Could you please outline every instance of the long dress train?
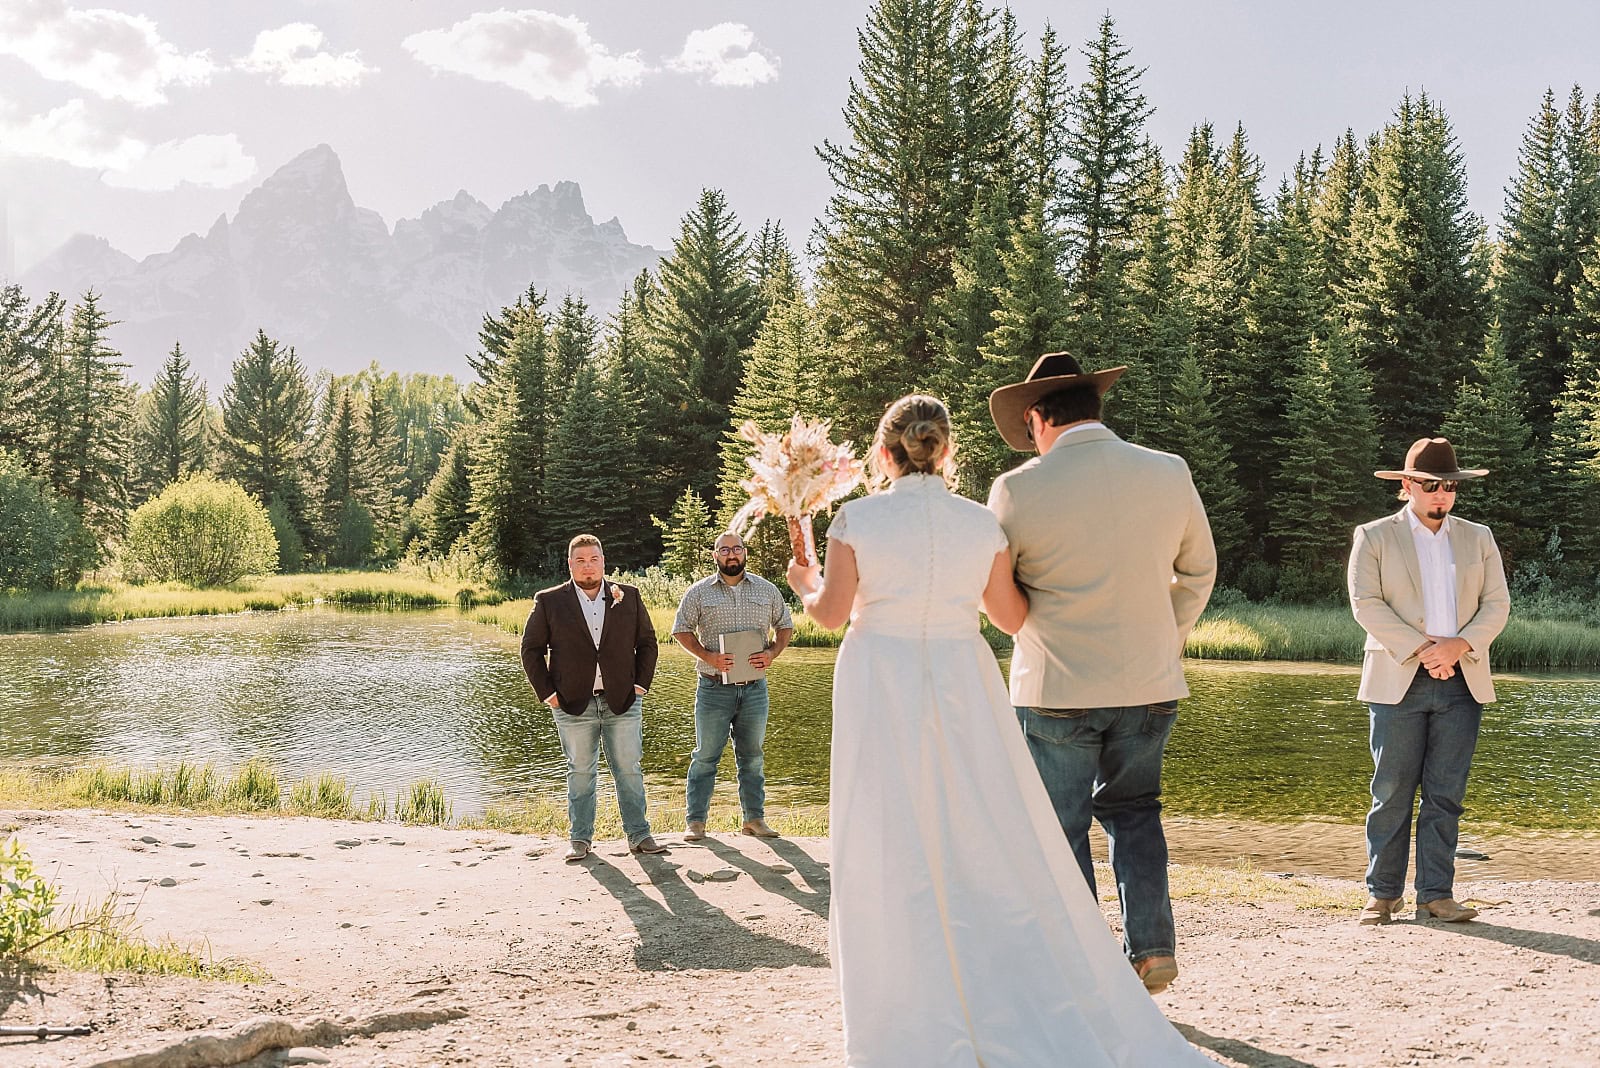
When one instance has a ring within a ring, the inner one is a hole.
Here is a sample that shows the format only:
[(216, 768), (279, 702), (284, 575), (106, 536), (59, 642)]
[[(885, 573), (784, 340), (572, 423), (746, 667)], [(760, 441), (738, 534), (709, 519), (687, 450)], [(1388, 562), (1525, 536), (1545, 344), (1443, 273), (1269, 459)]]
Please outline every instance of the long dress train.
[(1215, 1064), (1188, 1044), (1163, 1016), (1120, 951), (1071, 854), (1015, 718), (995, 657), (978, 630), (979, 602), (994, 556), (1007, 543), (988, 509), (949, 493), (941, 479), (911, 474), (895, 481), (889, 491), (844, 505), (829, 535), (853, 547), (861, 582), (834, 676), (830, 822), (834, 862), (829, 944), (842, 998), (848, 1064), (854, 1068), (1055, 1068), (1149, 1068)]

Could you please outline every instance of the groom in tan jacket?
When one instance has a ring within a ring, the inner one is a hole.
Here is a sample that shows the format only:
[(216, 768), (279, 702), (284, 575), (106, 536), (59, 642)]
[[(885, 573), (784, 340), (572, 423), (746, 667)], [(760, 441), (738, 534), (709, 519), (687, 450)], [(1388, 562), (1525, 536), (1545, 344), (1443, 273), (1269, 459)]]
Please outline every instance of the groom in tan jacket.
[(1123, 919), (1125, 950), (1147, 988), (1156, 993), (1176, 978), (1175, 934), (1167, 880), (1168, 853), (1160, 818), (1161, 764), (1180, 698), (1189, 695), (1181, 666), (1182, 648), (1216, 581), (1216, 554), (1205, 511), (1183, 458), (1126, 443), (1100, 422), (1102, 396), (1126, 368), (1085, 374), (1071, 355), (1059, 353), (1041, 356), (1025, 381), (1000, 388), (990, 396), (991, 413), (1002, 436), (1016, 450), (1040, 455), (997, 479), (988, 499), (1009, 540), (1017, 581), (1029, 596), (1029, 616), (1017, 636), (1010, 672), (1011, 698), (1049, 795), (1091, 891), (1096, 888), (1088, 837), (1091, 819), (1098, 819), (1107, 834)]
[(1454, 859), (1466, 786), (1484, 704), (1496, 700), (1487, 651), (1507, 622), (1510, 602), (1501, 557), (1489, 528), (1451, 515), (1461, 483), (1488, 474), (1484, 469), (1460, 470), (1452, 445), (1443, 437), (1418, 439), (1408, 451), (1403, 470), (1375, 472), (1378, 478), (1399, 481), (1405, 506), (1395, 514), (1357, 528), (1347, 572), (1353, 615), (1368, 633), (1358, 699), (1369, 703), (1371, 748), (1375, 765), (1366, 833), (1369, 861), (1366, 878), (1371, 897), (1361, 918), (1364, 924), (1386, 923), (1402, 903), (1415, 799), (1420, 787), (1422, 801), (1416, 817), (1416, 918), (1460, 922), (1477, 914), (1453, 899)]

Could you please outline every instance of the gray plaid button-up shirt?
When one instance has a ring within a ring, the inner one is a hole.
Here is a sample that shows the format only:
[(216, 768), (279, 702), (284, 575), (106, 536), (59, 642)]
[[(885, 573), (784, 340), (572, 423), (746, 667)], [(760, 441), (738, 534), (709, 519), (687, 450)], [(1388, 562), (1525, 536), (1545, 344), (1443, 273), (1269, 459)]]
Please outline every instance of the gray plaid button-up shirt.
[[(719, 635), (739, 631), (756, 631), (765, 635), (774, 629), (793, 629), (790, 610), (781, 593), (773, 583), (747, 571), (739, 584), (729, 586), (718, 572), (694, 583), (687, 590), (679, 606), (672, 628), (674, 633), (693, 632), (703, 647), (714, 652), (719, 649)], [(703, 662), (697, 662), (697, 669), (701, 675), (716, 676)]]

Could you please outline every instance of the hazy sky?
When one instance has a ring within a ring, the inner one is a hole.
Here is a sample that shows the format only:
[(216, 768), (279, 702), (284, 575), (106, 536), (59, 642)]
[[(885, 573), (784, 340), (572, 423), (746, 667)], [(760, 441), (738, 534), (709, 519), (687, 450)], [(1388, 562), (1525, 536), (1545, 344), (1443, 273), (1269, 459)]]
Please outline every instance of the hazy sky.
[[(721, 187), (750, 230), (776, 217), (799, 247), (831, 190), (813, 147), (844, 132), (841, 115), (867, 3), (704, 0), (613, 0), (520, 7), (440, 0), (0, 0), (0, 195), (7, 203), (16, 269), (24, 270), (76, 231), (97, 233), (136, 258), (169, 248), (187, 232), (204, 230), (274, 169), (319, 141), (335, 147), (355, 200), (392, 224), (464, 189), (492, 206), (539, 184), (576, 180), (596, 220), (619, 217), (631, 239), (666, 249), (701, 187)], [(1361, 137), (1384, 124), (1404, 92), (1425, 90), (1447, 108), (1468, 164), (1473, 209), (1494, 223), (1522, 134), (1546, 87), (1600, 92), (1600, 5), (1590, 1), (1306, 4), (1285, 0), (1144, 0), (1109, 6), (1155, 108), (1151, 132), (1173, 160), (1194, 123), (1210, 120), (1224, 137), (1242, 120), (1273, 188), (1298, 155), (1352, 127)], [(1047, 19), (1069, 43), (1087, 40), (1106, 5), (1018, 0), (1011, 5), (1032, 49)]]

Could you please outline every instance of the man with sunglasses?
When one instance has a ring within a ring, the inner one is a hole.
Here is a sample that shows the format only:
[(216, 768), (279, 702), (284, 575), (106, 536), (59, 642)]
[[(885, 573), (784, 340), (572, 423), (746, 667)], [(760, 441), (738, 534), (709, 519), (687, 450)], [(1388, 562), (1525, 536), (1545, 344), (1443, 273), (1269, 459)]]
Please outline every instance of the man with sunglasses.
[(1348, 572), (1349, 593), (1354, 615), (1368, 633), (1358, 699), (1368, 703), (1375, 772), (1371, 783), (1372, 805), (1366, 820), (1368, 902), (1360, 920), (1364, 924), (1388, 923), (1403, 903), (1413, 806), (1420, 787), (1421, 803), (1416, 819), (1416, 918), (1462, 922), (1478, 914), (1454, 900), (1454, 860), (1465, 791), (1484, 704), (1495, 700), (1487, 650), (1509, 616), (1509, 596), (1500, 554), (1489, 528), (1451, 515), (1461, 483), (1488, 474), (1484, 469), (1461, 470), (1448, 439), (1420, 438), (1410, 447), (1402, 470), (1374, 472), (1378, 478), (1401, 482), (1399, 497), (1408, 503), (1396, 514), (1356, 528)]
[[(746, 571), (747, 549), (738, 535), (730, 531), (718, 536), (711, 551), (714, 573), (690, 586), (681, 601), (673, 626), (673, 638), (699, 661), (695, 706), (695, 745), (686, 777), (686, 841), (703, 841), (719, 762), (731, 736), (734, 746), (743, 833), (764, 839), (778, 836), (764, 821), (764, 739), (770, 707), (765, 671), (787, 645), (794, 630), (787, 602), (774, 584)], [(724, 646), (750, 645), (754, 650), (744, 655), (750, 671), (735, 671), (735, 655)]]

